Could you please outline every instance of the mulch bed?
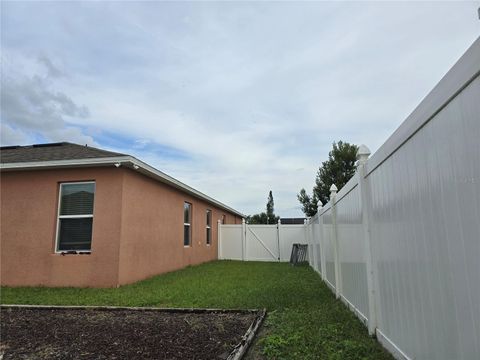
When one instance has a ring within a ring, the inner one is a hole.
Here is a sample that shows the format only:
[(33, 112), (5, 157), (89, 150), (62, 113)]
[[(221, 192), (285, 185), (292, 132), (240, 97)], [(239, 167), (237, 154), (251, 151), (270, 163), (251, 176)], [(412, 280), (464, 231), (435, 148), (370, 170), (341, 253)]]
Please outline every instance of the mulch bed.
[(247, 330), (255, 328), (263, 318), (264, 312), (253, 311), (173, 310), (109, 308), (88, 308), (16, 307), (2, 306), (0, 313), (1, 332), (0, 337), (0, 358), (7, 359), (226, 359), (232, 352), (239, 343), (245, 343)]

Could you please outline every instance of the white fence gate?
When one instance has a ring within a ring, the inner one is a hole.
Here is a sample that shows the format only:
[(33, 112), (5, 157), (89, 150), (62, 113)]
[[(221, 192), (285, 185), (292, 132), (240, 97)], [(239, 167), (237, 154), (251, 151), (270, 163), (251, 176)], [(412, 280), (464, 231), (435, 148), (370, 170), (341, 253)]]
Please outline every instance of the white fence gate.
[(293, 243), (299, 243), (306, 244), (305, 229), (305, 225), (283, 225), (279, 223), (275, 225), (260, 225), (246, 224), (243, 220), (243, 224), (230, 225), (218, 224), (219, 228), (219, 259), (224, 259), (254, 261), (289, 261)]

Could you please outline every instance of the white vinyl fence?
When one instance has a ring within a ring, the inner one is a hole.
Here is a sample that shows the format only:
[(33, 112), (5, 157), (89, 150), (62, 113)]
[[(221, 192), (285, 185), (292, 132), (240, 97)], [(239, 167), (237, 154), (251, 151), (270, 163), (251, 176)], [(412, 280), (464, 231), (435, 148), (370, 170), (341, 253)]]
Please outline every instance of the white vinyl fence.
[(310, 219), (306, 228), (310, 264), (341, 300), (347, 304), (389, 350), (399, 359), (480, 359), (480, 49), (480, 38), (472, 46), (406, 120), (369, 160), (369, 150), (362, 145), (359, 152), (359, 165), (356, 175), (337, 193), (332, 186), (331, 200)]
[(275, 225), (257, 225), (245, 224), (244, 219), (242, 224), (230, 225), (226, 225), (219, 223), (219, 259), (243, 260), (248, 261), (289, 261), (293, 243), (299, 243), (306, 244), (305, 225), (283, 225), (279, 223)]
[(371, 158), (365, 145), (360, 147), (357, 173), (339, 192), (332, 186), (331, 200), (303, 225), (219, 225), (219, 259), (289, 261), (292, 243), (307, 240), (309, 262), (335, 294), (367, 325), (370, 334), (375, 334), (379, 340), (398, 359), (480, 360), (480, 37), (413, 112)]

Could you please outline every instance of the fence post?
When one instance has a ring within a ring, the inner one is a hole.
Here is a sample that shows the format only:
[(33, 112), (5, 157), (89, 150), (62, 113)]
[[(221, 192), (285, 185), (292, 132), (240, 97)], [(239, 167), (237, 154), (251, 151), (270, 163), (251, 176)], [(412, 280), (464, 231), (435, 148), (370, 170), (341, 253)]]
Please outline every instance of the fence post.
[(309, 234), (309, 217), (308, 217), (304, 219), (304, 235), (305, 241), (307, 244), (307, 250), (309, 261), (310, 266), (314, 268), (315, 270), (315, 260), (314, 253), (312, 247), (312, 240), (310, 235)]
[(317, 204), (317, 218), (319, 225), (319, 230), (318, 239), (320, 250), (320, 269), (319, 269), (321, 276), (322, 280), (325, 280), (326, 276), (326, 270), (325, 257), (323, 239), (324, 236), (323, 231), (323, 220), (320, 214), (320, 213), (323, 208), (323, 203), (319, 200)]
[(245, 261), (246, 259), (246, 223), (244, 218), (242, 218), (242, 233), (241, 237), (242, 245), (242, 261)]
[(365, 178), (366, 174), (365, 166), (371, 151), (364, 145), (361, 145), (357, 153), (358, 163), (357, 169), (359, 177), (359, 188), (361, 196), (362, 220), (363, 232), (365, 244), (365, 254), (367, 278), (369, 312), (368, 321), (368, 330), (370, 335), (374, 335), (377, 324), (377, 311), (375, 288), (375, 270), (372, 244), (371, 243), (371, 196), (370, 189)]
[(330, 197), (332, 217), (332, 223), (334, 246), (335, 270), (335, 294), (337, 299), (339, 299), (342, 292), (341, 275), (340, 252), (339, 247), (339, 243), (337, 233), (336, 205), (336, 196), (338, 189), (333, 183), (330, 188)]
[(281, 244), (280, 246), (281, 240), (280, 242), (281, 235), (280, 237), (281, 231), (281, 221), (282, 220), (278, 219), (277, 228), (277, 234), (278, 252), (278, 260), (280, 263), (281, 259)]
[(221, 226), (221, 222), (220, 218), (217, 222), (217, 232), (218, 250), (218, 257), (219, 259), (223, 259), (222, 246)]

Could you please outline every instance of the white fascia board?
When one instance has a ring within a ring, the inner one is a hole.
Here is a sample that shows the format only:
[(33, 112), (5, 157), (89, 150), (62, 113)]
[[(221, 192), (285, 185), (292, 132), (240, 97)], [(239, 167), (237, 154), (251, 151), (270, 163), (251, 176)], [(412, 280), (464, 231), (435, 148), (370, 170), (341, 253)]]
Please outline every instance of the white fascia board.
[(60, 167), (73, 167), (96, 166), (114, 165), (116, 163), (121, 163), (130, 161), (131, 156), (123, 156), (119, 157), (93, 158), (62, 160), (44, 161), (26, 162), (4, 163), (0, 164), (0, 170), (4, 171), (21, 170), (48, 169), (52, 169)]
[(222, 203), (195, 189), (162, 172), (151, 166), (133, 157), (130, 157), (131, 159), (132, 166), (138, 166), (137, 171), (149, 176), (153, 177), (158, 180), (167, 184), (190, 194), (196, 197), (204, 200), (232, 213), (233, 213), (243, 218), (246, 216), (245, 215)]
[(113, 166), (118, 163), (122, 166), (129, 165), (128, 168), (143, 174), (187, 193), (195, 197), (199, 198), (220, 208), (243, 218), (245, 215), (189, 186), (139, 160), (132, 156), (121, 156), (117, 157), (95, 158), (63, 160), (10, 163), (6, 163), (0, 164), (0, 171), (12, 171), (33, 170), (63, 168), (70, 168), (104, 166)]

